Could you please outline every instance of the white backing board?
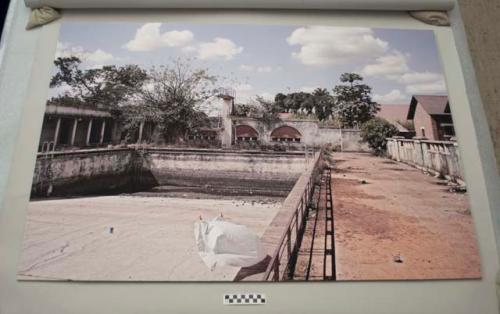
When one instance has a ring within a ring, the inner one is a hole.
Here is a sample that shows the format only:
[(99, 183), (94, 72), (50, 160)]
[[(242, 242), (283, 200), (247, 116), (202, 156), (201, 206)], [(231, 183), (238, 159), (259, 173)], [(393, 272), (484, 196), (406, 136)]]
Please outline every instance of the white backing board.
[(188, 1), (178, 0), (162, 1), (164, 0), (143, 0), (139, 1), (127, 0), (24, 0), (27, 6), (32, 8), (36, 8), (44, 6), (49, 6), (57, 8), (67, 9), (124, 8), (133, 8), (142, 9), (161, 8), (165, 9), (178, 8), (194, 8), (213, 9), (218, 8), (241, 9), (300, 9), (307, 10), (314, 9), (357, 10), (361, 9), (366, 10), (388, 10), (392, 11), (415, 10), (449, 10), (453, 8), (454, 0), (380, 0), (376, 1), (370, 0), (310, 0), (306, 1), (296, 0), (276, 0), (272, 1), (260, 0), (192, 0)]
[[(27, 32), (23, 29), (28, 13), (21, 0), (17, 1), (0, 74), (0, 129), (2, 146), (0, 191), (4, 191), (0, 213), (0, 313), (219, 313), (234, 313), (237, 309), (222, 305), (222, 295), (228, 292), (260, 292), (266, 294), (267, 304), (263, 306), (238, 308), (241, 312), (293, 313), (424, 313), (498, 313), (498, 303), (495, 291), (495, 277), (498, 270), (498, 258), (491, 215), (500, 195), (492, 190), (491, 185), (497, 183), (493, 154), (484, 116), (480, 103), (469, 103), (465, 82), (452, 30), (429, 26), (412, 19), (404, 12), (382, 13), (273, 11), (192, 11), (188, 10), (150, 11), (70, 11), (64, 12), (62, 20), (35, 31)], [(472, 210), (481, 254), (483, 280), (380, 282), (266, 283), (211, 283), (207, 284), (187, 283), (105, 283), (17, 282), (15, 273), (21, 246), (26, 208), (29, 196), (38, 138), (41, 127), (60, 22), (69, 20), (171, 22), (255, 23), (272, 24), (311, 24), (434, 29), (443, 62), (466, 173), (471, 198)]]

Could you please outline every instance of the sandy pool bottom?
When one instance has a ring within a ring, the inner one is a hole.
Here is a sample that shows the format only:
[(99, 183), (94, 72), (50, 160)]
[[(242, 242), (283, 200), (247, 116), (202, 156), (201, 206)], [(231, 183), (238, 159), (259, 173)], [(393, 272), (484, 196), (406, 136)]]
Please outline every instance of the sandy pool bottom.
[(277, 200), (262, 202), (257, 201), (125, 196), (104, 196), (55, 200), (33, 201), (29, 203), (21, 260), (18, 269), (18, 278), (26, 280), (87, 280), (98, 281), (102, 280), (161, 281), (232, 281), (240, 269), (236, 267), (219, 266), (212, 270), (208, 269), (199, 256), (196, 247), (194, 237), (194, 224), (201, 214), (206, 219), (210, 219), (223, 213), (224, 219), (236, 223), (245, 225), (261, 236), (280, 208), (281, 203)]

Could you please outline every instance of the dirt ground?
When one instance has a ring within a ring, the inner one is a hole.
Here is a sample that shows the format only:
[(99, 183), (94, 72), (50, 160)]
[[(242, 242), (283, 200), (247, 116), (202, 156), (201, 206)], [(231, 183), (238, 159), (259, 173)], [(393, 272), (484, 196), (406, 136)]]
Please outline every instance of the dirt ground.
[(452, 193), (442, 181), (427, 175), (416, 169), (404, 164), (366, 154), (348, 153), (336, 153), (334, 157), (336, 168), (332, 174), (334, 212), (336, 268), (337, 280), (379, 280), (480, 278), (481, 272), (476, 239), (466, 193)]
[(186, 281), (232, 281), (240, 269), (235, 267), (217, 267), (212, 271), (203, 263), (196, 249), (194, 235), (194, 223), (201, 214), (206, 220), (217, 216), (222, 212), (226, 220), (245, 225), (261, 236), (281, 206), (277, 200), (258, 201), (175, 198), (168, 197), (104, 196), (55, 200), (34, 201), (29, 204), (21, 261), (18, 270), (18, 278), (30, 280), (44, 279), (49, 280), (81, 280)]

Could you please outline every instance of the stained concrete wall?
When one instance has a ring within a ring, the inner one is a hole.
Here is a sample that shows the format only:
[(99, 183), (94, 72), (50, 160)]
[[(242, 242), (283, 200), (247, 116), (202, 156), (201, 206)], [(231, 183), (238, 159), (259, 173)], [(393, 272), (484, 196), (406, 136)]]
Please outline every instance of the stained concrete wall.
[(299, 177), (305, 170), (306, 164), (309, 160), (304, 153), (249, 152), (193, 149), (178, 149), (152, 148), (137, 150), (126, 148), (122, 149), (95, 149), (57, 152), (50, 154), (38, 154), (33, 178), (32, 197), (62, 196), (142, 191), (158, 185), (164, 185), (180, 187), (203, 187), (226, 190), (231, 189), (235, 191), (245, 189), (247, 194), (264, 195), (272, 194), (287, 195)]
[(342, 142), (341, 151), (348, 152), (370, 152), (371, 150), (367, 143), (361, 141), (360, 130), (342, 129)]
[(151, 173), (160, 185), (189, 186), (231, 187), (235, 189), (247, 189), (259, 194), (271, 189), (276, 190), (289, 191), (306, 168), (307, 159), (303, 153), (284, 153), (238, 152), (215, 150), (193, 150), (149, 149), (145, 156)]
[(120, 190), (131, 184), (131, 178), (130, 173), (133, 168), (135, 155), (134, 151), (127, 149), (92, 149), (88, 150), (84, 150), (61, 152), (57, 152), (50, 154), (38, 154), (35, 167), (32, 186), (32, 197), (41, 196), (63, 196), (83, 194), (98, 194), (115, 190)]

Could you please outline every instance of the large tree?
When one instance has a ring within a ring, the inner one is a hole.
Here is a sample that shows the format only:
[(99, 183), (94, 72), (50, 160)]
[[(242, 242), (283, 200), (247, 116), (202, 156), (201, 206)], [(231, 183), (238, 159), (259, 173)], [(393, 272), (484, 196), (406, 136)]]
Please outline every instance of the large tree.
[(298, 113), (304, 113), (310, 115), (314, 115), (321, 121), (322, 121), (330, 117), (332, 113), (333, 99), (326, 89), (318, 88), (312, 93), (302, 92), (297, 92), (286, 94), (278, 93), (275, 97), (275, 105), (281, 112)]
[(326, 89), (322, 88), (316, 88), (312, 94), (314, 102), (314, 111), (316, 116), (318, 120), (323, 121), (328, 119), (332, 116), (334, 103), (333, 98)]
[(354, 127), (360, 125), (374, 117), (379, 108), (378, 104), (371, 99), (371, 87), (365, 84), (362, 84), (363, 79), (359, 74), (353, 73), (345, 73), (340, 76), (340, 80), (343, 84), (335, 86), (333, 90), (335, 102), (335, 113), (345, 128), (346, 127)]
[(208, 116), (200, 109), (200, 105), (215, 96), (214, 84), (217, 78), (212, 76), (204, 69), (195, 69), (191, 67), (189, 60), (177, 60), (168, 66), (155, 67), (148, 71), (148, 80), (138, 97), (128, 104), (124, 109), (123, 121), (133, 129), (143, 120), (155, 122), (159, 131), (167, 142), (173, 142), (200, 127), (208, 125)]
[(63, 58), (58, 58), (54, 61), (57, 71), (52, 78), (50, 84), (50, 88), (64, 87), (68, 90), (62, 95), (52, 98), (50, 102), (57, 103), (67, 104), (71, 103), (111, 109), (117, 109), (120, 104), (137, 94), (141, 89), (147, 78), (147, 73), (142, 69), (136, 65), (114, 66), (104, 66), (100, 68), (84, 69), (81, 68), (81, 60), (76, 57), (67, 57)]
[(300, 92), (295, 92), (284, 95), (286, 94), (278, 93), (275, 97), (275, 103), (278, 108), (283, 112), (293, 113), (297, 113), (301, 111), (308, 112), (312, 111), (313, 105), (312, 97), (310, 93)]

